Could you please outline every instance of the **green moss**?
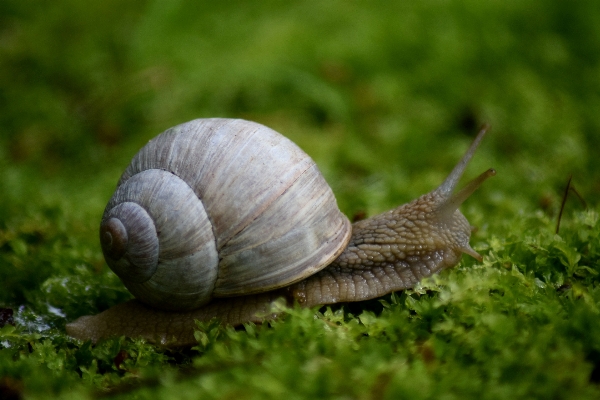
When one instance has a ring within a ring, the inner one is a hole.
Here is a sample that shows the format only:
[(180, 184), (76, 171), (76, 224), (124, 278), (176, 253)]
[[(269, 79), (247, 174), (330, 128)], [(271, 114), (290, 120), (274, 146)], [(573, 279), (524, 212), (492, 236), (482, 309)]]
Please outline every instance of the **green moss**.
[[(600, 377), (600, 225), (598, 221), (600, 124), (600, 5), (594, 0), (573, 3), (529, 1), (382, 2), (216, 3), (143, 1), (128, 5), (113, 0), (91, 5), (71, 0), (27, 2), (0, 1), (0, 307), (13, 309), (15, 325), (0, 326), (0, 394), (33, 398), (230, 398), (411, 398), (415, 399), (598, 398)], [(240, 117), (267, 124), (294, 140), (314, 158), (335, 191), (341, 209), (350, 216), (363, 210), (371, 216), (435, 188), (459, 159), (480, 123), (487, 121), (493, 126), (466, 173), (470, 177), (492, 166), (499, 172), (461, 208), (476, 230), (471, 243), (485, 258), (481, 265), (466, 257), (458, 267), (424, 281), (416, 288), (372, 302), (319, 309), (286, 308), (282, 320), (236, 330), (211, 323), (199, 324), (196, 348), (174, 351), (119, 337), (93, 346), (66, 338), (63, 325), (81, 315), (97, 313), (130, 297), (104, 262), (97, 241), (98, 220), (120, 174), (138, 148), (165, 128), (190, 119), (209, 116)], [(570, 174), (588, 209), (569, 196), (558, 235), (554, 233), (563, 191)]]

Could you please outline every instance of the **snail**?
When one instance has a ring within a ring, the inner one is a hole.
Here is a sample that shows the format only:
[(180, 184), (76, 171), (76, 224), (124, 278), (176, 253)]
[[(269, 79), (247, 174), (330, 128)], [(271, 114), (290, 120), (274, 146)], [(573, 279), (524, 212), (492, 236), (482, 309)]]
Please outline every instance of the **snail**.
[(469, 245), (471, 227), (458, 208), (495, 170), (489, 169), (454, 194), (454, 189), (487, 130), (484, 126), (462, 159), (437, 189), (393, 210), (352, 224), (338, 208), (334, 195), (312, 159), (291, 141), (268, 127), (245, 120), (212, 118), (194, 120), (168, 129), (141, 149), (124, 172), (103, 214), (100, 230), (101, 247), (106, 261), (136, 299), (115, 306), (95, 316), (83, 316), (66, 326), (67, 333), (74, 338), (96, 341), (114, 335), (137, 337), (172, 346), (193, 345), (195, 320), (209, 320), (215, 317), (225, 324), (235, 325), (274, 317), (269, 305), (280, 297), (307, 307), (372, 299), (396, 291), (412, 287), (423, 278), (457, 264), (464, 252), (480, 261), (482, 257)]

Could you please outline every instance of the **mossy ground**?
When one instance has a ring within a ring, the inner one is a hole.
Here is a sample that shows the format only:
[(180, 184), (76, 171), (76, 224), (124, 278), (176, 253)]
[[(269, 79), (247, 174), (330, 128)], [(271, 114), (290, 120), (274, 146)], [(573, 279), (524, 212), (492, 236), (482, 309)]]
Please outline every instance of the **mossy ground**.
[[(86, 2), (71, 0), (29, 2), (5, 0), (0, 3), (0, 307), (14, 311), (14, 326), (5, 311), (0, 336), (0, 396), (31, 398), (289, 398), (409, 398), (413, 399), (600, 398), (600, 225), (597, 211), (600, 183), (600, 4), (595, 0), (572, 2), (547, 1), (297, 2), (228, 2), (219, 6), (190, 1)], [(63, 325), (81, 315), (96, 313), (130, 297), (102, 260), (96, 225), (118, 178), (137, 148), (166, 128), (196, 117), (240, 117), (264, 123), (291, 138), (314, 158), (335, 191), (341, 209), (350, 216), (362, 211), (374, 215), (437, 187), (463, 153), (480, 123), (489, 122), (493, 127), (466, 173), (470, 177), (492, 166), (499, 172), (461, 208), (477, 230), (471, 244), (485, 256), (482, 264), (466, 257), (458, 267), (423, 282), (419, 287), (372, 302), (318, 310), (290, 309), (282, 321), (236, 330), (203, 323), (197, 334), (199, 345), (192, 350), (170, 351), (121, 337), (93, 346), (66, 338)], [(574, 196), (568, 197), (558, 236), (554, 232), (564, 187), (570, 174), (588, 209)]]

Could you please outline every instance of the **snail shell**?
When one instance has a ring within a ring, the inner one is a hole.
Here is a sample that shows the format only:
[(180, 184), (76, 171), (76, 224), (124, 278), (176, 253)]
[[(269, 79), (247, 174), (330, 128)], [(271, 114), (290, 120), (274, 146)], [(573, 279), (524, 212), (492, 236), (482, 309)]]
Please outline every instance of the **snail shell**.
[(290, 140), (260, 124), (243, 120), (213, 118), (194, 120), (169, 129), (152, 140), (138, 152), (123, 174), (103, 214), (100, 231), (102, 249), (107, 263), (134, 296), (148, 305), (162, 309), (193, 309), (205, 304), (213, 297), (227, 297), (268, 291), (289, 285), (312, 275), (326, 266), (344, 250), (351, 236), (350, 222), (338, 209), (334, 195), (312, 159)]

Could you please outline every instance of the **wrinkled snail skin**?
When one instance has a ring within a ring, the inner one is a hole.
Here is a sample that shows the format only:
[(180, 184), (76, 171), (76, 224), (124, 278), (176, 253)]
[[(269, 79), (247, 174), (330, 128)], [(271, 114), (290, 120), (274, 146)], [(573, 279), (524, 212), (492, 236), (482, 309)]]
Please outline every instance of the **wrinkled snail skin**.
[[(67, 325), (67, 333), (74, 338), (96, 341), (103, 338), (118, 335), (141, 337), (153, 342), (171, 346), (186, 346), (196, 343), (193, 334), (196, 320), (206, 321), (216, 317), (224, 324), (237, 325), (247, 322), (257, 322), (276, 317), (271, 308), (272, 301), (283, 297), (289, 305), (296, 302), (305, 307), (343, 302), (360, 301), (380, 297), (391, 292), (412, 287), (422, 279), (443, 269), (456, 266), (464, 252), (481, 261), (481, 256), (469, 246), (471, 226), (457, 208), (489, 177), (495, 175), (493, 168), (486, 171), (457, 192), (453, 192), (468, 163), (486, 132), (484, 126), (467, 152), (448, 177), (437, 189), (395, 209), (353, 224), (349, 238), (340, 249), (334, 251), (335, 259), (319, 270), (292, 283), (263, 292), (225, 298), (214, 298), (206, 304), (191, 310), (161, 310), (133, 299), (94, 316), (85, 316)], [(123, 249), (116, 245), (114, 252), (121, 253)]]

